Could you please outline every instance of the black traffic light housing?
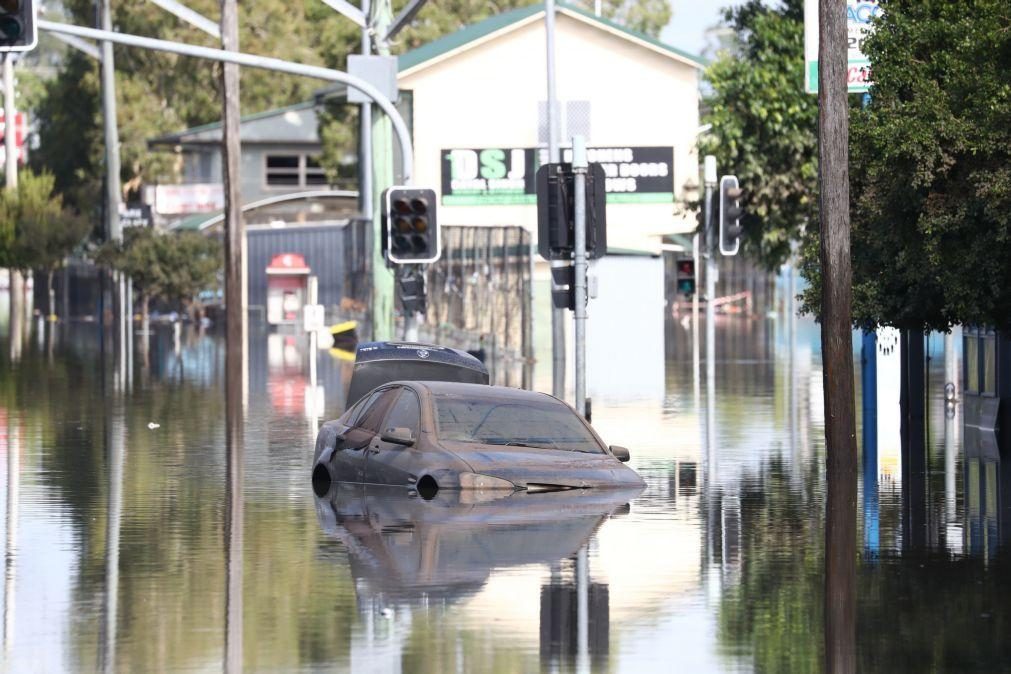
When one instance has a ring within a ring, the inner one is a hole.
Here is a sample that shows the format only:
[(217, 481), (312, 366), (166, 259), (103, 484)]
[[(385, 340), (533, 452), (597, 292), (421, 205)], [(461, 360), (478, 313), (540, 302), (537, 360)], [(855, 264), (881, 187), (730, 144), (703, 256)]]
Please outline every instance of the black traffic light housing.
[[(573, 260), (575, 245), (574, 174), (570, 163), (557, 163), (541, 165), (536, 174), (536, 185), (538, 216), (538, 252), (545, 260)], [(606, 255), (606, 176), (600, 163), (590, 163), (586, 178), (586, 247), (588, 259), (597, 259)]]
[(420, 264), (436, 262), (441, 252), (440, 232), (436, 212), (436, 198), (434, 190), (401, 186), (393, 186), (383, 192), (383, 251), (390, 262), (396, 264)]
[(696, 289), (695, 262), (693, 258), (678, 258), (676, 261), (676, 293), (688, 296), (695, 295)]
[(742, 228), (739, 223), (740, 219), (743, 214), (742, 199), (743, 193), (739, 186), (737, 176), (723, 176), (720, 181), (719, 208), (719, 236), (720, 252), (726, 256), (733, 256), (738, 253)]
[(36, 23), (37, 11), (34, 0), (0, 0), (0, 52), (16, 52), (29, 51), (37, 45), (37, 32)]

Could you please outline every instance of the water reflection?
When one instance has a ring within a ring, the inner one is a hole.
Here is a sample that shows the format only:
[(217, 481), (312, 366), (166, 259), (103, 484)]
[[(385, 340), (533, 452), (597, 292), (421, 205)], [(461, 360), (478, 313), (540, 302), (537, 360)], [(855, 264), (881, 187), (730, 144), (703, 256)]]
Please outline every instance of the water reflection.
[[(1011, 660), (1005, 629), (1010, 613), (1011, 471), (990, 437), (962, 427), (960, 408), (944, 401), (941, 358), (930, 361), (922, 440), (904, 440), (897, 411), (901, 370), (879, 361), (876, 434), (865, 412), (859, 510), (842, 518), (857, 523), (858, 551), (825, 543), (825, 524), (844, 509), (828, 508), (817, 328), (811, 321), (719, 318), (712, 404), (694, 375), (691, 325), (667, 324), (662, 392), (649, 373), (638, 396), (630, 387), (594, 406), (594, 424), (607, 442), (628, 445), (647, 489), (609, 502), (605, 491), (555, 495), (547, 508), (516, 500), (468, 503), (447, 492), (430, 501), (358, 487), (316, 501), (306, 481), (314, 436), (309, 417), (335, 418), (343, 407), (348, 362), (324, 350), (313, 354), (303, 337), (251, 329), (246, 391), (230, 385), (221, 338), (188, 326), (152, 326), (149, 376), (140, 358), (130, 390), (117, 388), (114, 347), (102, 358), (100, 329), (88, 324), (44, 325), (44, 340), (35, 331), (12, 362), (8, 332), (0, 333), (0, 448), (5, 464), (4, 666), (12, 670), (161, 670), (516, 671), (559, 670), (818, 671), (825, 668), (826, 644), (839, 644), (861, 671), (1000, 670)], [(826, 560), (856, 559), (854, 633), (846, 616), (826, 635)], [(314, 354), (323, 409), (306, 404)]]

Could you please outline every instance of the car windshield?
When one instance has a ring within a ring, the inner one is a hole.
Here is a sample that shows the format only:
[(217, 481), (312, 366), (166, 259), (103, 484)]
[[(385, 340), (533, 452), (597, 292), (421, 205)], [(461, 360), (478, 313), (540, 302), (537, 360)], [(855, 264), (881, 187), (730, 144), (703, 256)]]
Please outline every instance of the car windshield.
[(603, 449), (579, 418), (569, 408), (547, 397), (543, 403), (511, 400), (474, 399), (445, 394), (435, 396), (436, 415), (439, 437), (444, 440), (461, 442), (534, 447), (601, 454)]

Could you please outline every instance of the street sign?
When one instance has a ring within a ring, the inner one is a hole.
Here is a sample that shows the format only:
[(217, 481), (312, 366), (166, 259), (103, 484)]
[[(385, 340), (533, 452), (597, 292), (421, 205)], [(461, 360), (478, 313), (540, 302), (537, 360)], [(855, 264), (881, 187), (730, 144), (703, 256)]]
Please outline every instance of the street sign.
[(319, 304), (307, 304), (303, 306), (303, 327), (305, 332), (317, 332), (323, 330), (325, 326), (325, 309), (323, 305)]
[(125, 204), (121, 202), (119, 206), (120, 223), (122, 228), (135, 227), (153, 227), (153, 219), (151, 205), (142, 203), (132, 203)]
[[(867, 92), (872, 83), (871, 79), (870, 62), (862, 52), (862, 42), (872, 27), (872, 20), (880, 15), (882, 10), (877, 0), (846, 0), (847, 16), (848, 58), (847, 83), (849, 93)], [(818, 20), (818, 0), (805, 0), (804, 9), (805, 43), (805, 90), (809, 93), (818, 93), (818, 57), (819, 43)]]
[[(16, 145), (20, 148), (25, 142), (27, 134), (27, 129), (26, 116), (24, 112), (15, 112), (15, 137)], [(0, 110), (0, 136), (6, 133), (4, 113)]]

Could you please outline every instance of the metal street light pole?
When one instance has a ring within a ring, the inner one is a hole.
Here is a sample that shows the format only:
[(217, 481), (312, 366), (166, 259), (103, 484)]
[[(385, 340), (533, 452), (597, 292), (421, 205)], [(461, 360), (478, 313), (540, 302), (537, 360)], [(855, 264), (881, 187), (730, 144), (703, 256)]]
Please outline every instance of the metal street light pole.
[[(556, 93), (555, 60), (555, 0), (545, 0), (545, 11), (547, 96), (546, 106), (547, 110), (549, 162), (557, 164), (560, 160), (558, 115)], [(566, 351), (565, 338), (565, 309), (555, 308), (552, 303), (551, 314), (552, 340), (552, 394), (557, 398), (564, 398), (565, 388)], [(564, 266), (568, 263), (554, 261), (549, 264), (553, 267)], [(551, 286), (554, 289), (554, 281), (552, 277)]]
[(586, 239), (586, 180), (588, 167), (584, 137), (576, 135), (572, 139), (572, 165), (574, 176), (574, 285), (575, 305), (574, 314), (575, 336), (575, 408), (585, 419), (586, 415), (586, 332), (587, 310), (587, 262)]
[[(16, 190), (18, 185), (15, 110), (15, 87), (13, 61), (13, 54), (8, 53), (4, 55), (3, 65), (4, 85), (4, 108), (5, 128), (4, 132), (5, 154), (5, 174), (6, 188), (11, 191)], [(24, 310), (24, 280), (20, 271), (12, 269), (10, 273), (10, 356), (12, 361), (17, 361), (20, 357), (23, 330)]]

